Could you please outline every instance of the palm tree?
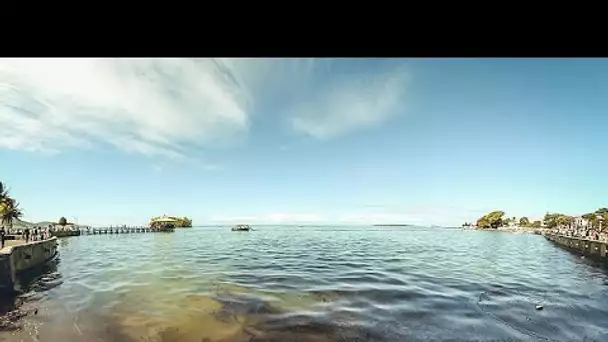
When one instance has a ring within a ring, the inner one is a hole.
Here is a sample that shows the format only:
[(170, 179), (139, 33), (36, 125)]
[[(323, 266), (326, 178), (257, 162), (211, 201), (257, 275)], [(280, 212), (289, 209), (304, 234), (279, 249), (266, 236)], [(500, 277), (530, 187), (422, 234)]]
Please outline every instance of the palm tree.
[(58, 222), (58, 224), (62, 226), (66, 226), (67, 224), (68, 223), (66, 218), (65, 217), (61, 217)]
[(0, 224), (4, 226), (4, 218), (3, 220), (4, 214), (4, 209), (6, 201), (8, 201), (9, 197), (9, 193), (7, 188), (5, 187), (4, 183), (0, 182)]
[(3, 202), (6, 198), (10, 198), (9, 197), (8, 187), (7, 189), (1, 181), (0, 183), (0, 203), (4, 203)]
[(18, 202), (13, 199), (9, 197), (4, 197), (0, 205), (0, 220), (2, 224), (7, 226), (9, 231), (12, 231), (13, 225), (13, 219), (20, 219), (23, 215), (23, 213)]

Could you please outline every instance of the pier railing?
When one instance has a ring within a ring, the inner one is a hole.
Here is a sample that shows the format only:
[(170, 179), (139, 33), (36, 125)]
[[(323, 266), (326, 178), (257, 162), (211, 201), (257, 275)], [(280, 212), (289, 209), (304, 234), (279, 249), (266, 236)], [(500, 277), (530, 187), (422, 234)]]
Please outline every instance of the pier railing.
[(144, 233), (148, 233), (161, 232), (161, 230), (156, 228), (152, 228), (143, 226), (139, 226), (135, 227), (100, 227), (80, 229), (81, 235), (86, 235), (109, 234), (127, 234)]
[(147, 233), (166, 232), (166, 230), (161, 229), (157, 228), (153, 228), (144, 226), (132, 226), (134, 227), (120, 226), (115, 227), (109, 226), (111, 227), (90, 227), (74, 229), (59, 230), (55, 230), (51, 232), (52, 235), (58, 237), (63, 237), (85, 235), (117, 234), (128, 234)]

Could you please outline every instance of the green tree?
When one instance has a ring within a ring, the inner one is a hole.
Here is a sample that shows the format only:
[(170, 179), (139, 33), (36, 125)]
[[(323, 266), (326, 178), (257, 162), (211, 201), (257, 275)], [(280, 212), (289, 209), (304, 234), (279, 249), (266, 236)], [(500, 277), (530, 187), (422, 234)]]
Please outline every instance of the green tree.
[(532, 229), (533, 228), (540, 228), (541, 226), (541, 222), (537, 220), (535, 221), (531, 224)]
[(557, 222), (560, 227), (572, 227), (574, 223), (574, 218), (566, 215), (562, 215), (557, 217)]
[(493, 228), (495, 229), (503, 226), (503, 221), (502, 217), (506, 214), (502, 211), (493, 211), (483, 216), (483, 217), (477, 220), (477, 227), (482, 228)]
[(557, 227), (564, 221), (563, 217), (567, 217), (563, 214), (559, 213), (546, 213), (546, 214), (543, 220), (544, 224), (547, 228), (553, 228)]
[(588, 221), (592, 221), (592, 220), (596, 219), (597, 214), (595, 213), (586, 213), (581, 216), (582, 218)]
[(1, 203), (7, 198), (9, 198), (9, 195), (8, 190), (1, 181), (0, 184), (0, 203)]
[(481, 217), (481, 218), (477, 220), (476, 225), (479, 228), (488, 228), (490, 227), (490, 223), (488, 221), (485, 217)]
[(596, 216), (593, 227), (596, 229), (601, 229), (602, 231), (606, 230), (606, 226), (608, 225), (608, 208), (600, 208), (595, 211)]
[(64, 226), (68, 224), (66, 223), (68, 223), (66, 218), (65, 217), (61, 217), (58, 222), (59, 225)]
[(7, 227), (11, 231), (13, 227), (13, 221), (16, 219), (20, 219), (23, 215), (23, 213), (18, 202), (13, 199), (9, 197), (4, 197), (0, 205), (0, 221), (2, 225)]
[(9, 191), (4, 183), (0, 182), (0, 224), (7, 227), (11, 231), (13, 227), (13, 221), (22, 217), (23, 215), (22, 211), (18, 202), (9, 195)]
[(597, 228), (599, 225), (599, 221), (596, 213), (586, 213), (585, 215), (584, 213), (581, 217), (587, 221), (589, 226), (593, 228)]
[(519, 225), (522, 227), (528, 227), (530, 224), (529, 219), (526, 217), (521, 217), (519, 221)]

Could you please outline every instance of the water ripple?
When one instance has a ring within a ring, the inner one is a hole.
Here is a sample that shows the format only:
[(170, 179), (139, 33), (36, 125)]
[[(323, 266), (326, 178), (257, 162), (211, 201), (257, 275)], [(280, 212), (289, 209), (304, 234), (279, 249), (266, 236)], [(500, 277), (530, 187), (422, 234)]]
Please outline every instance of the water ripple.
[[(24, 330), (0, 338), (9, 341), (79, 341), (85, 339), (107, 341), (433, 341), (605, 341), (608, 336), (608, 273), (605, 266), (562, 250), (538, 236), (423, 228), (333, 227), (276, 227), (256, 227), (255, 232), (235, 234), (223, 227), (183, 229), (171, 234), (84, 236), (60, 241), (60, 261), (32, 280), (19, 300), (23, 307), (36, 307), (38, 314), (23, 319)], [(536, 304), (542, 304), (545, 310), (535, 310)]]

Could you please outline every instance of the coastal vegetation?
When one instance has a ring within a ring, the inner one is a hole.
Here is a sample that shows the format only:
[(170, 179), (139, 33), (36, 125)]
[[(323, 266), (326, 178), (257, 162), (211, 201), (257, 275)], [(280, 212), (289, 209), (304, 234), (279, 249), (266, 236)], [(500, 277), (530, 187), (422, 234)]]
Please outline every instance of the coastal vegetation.
[(19, 220), (23, 215), (22, 208), (21, 210), (19, 203), (15, 199), (11, 197), (8, 189), (4, 183), (0, 182), (0, 225), (5, 226), (10, 230), (12, 230), (14, 220)]
[[(531, 222), (529, 218), (524, 216), (518, 219), (515, 217), (505, 218), (505, 212), (500, 210), (493, 211), (479, 218), (476, 222), (475, 226), (479, 229), (496, 229), (509, 226), (518, 226), (522, 228), (553, 228), (568, 227), (583, 226), (598, 230), (603, 230), (608, 221), (608, 208), (599, 208), (593, 212), (587, 213), (577, 217), (567, 215), (560, 213), (546, 213), (542, 220), (536, 220)], [(465, 222), (462, 226), (474, 226), (471, 223)]]
[(65, 217), (61, 217), (58, 222), (59, 225), (62, 226), (66, 226), (68, 223), (66, 218)]
[(483, 216), (477, 220), (476, 227), (484, 229), (491, 228), (495, 229), (504, 226), (505, 222), (503, 221), (503, 217), (506, 213), (503, 211), (498, 211), (493, 211)]

